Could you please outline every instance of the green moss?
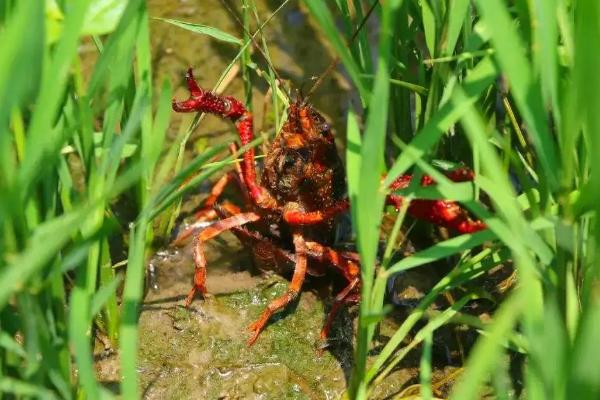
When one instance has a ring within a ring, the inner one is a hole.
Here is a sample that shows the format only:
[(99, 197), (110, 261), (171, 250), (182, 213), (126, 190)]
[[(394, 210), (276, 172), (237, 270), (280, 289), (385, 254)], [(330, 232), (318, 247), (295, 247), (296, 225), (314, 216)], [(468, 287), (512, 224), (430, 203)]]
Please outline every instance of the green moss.
[(142, 314), (141, 320), (140, 367), (142, 371), (142, 387), (162, 398), (217, 398), (224, 395), (234, 398), (258, 397), (270, 399), (305, 399), (319, 397), (325, 391), (339, 395), (346, 387), (339, 361), (326, 351), (319, 358), (317, 351), (319, 344), (319, 333), (324, 320), (323, 305), (313, 293), (303, 292), (298, 302), (274, 316), (253, 347), (248, 348), (246, 344), (248, 333), (245, 328), (258, 317), (268, 302), (279, 296), (287, 290), (288, 283), (285, 279), (269, 277), (256, 287), (246, 291), (217, 296), (207, 301), (196, 301), (190, 310), (172, 304), (159, 311), (147, 311)]

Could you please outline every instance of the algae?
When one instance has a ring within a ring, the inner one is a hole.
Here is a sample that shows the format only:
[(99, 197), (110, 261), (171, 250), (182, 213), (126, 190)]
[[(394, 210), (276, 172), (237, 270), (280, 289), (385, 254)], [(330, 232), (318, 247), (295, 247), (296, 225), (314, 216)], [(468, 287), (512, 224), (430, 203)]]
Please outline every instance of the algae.
[[(269, 301), (282, 294), (287, 289), (288, 281), (276, 275), (253, 276), (247, 272), (238, 272), (228, 267), (226, 262), (211, 262), (206, 286), (213, 296), (206, 299), (196, 299), (189, 309), (182, 307), (183, 297), (190, 285), (193, 268), (192, 258), (179, 257), (173, 264), (164, 256), (159, 260), (153, 260), (158, 270), (158, 289), (148, 293), (140, 318), (140, 370), (145, 398), (266, 399), (338, 399), (345, 389), (348, 372), (342, 366), (350, 367), (351, 360), (338, 361), (331, 352), (320, 352), (319, 333), (325, 318), (326, 308), (318, 295), (311, 291), (304, 291), (297, 302), (273, 318), (254, 346), (246, 346), (248, 335), (246, 327), (257, 318)], [(226, 244), (208, 243), (207, 248), (208, 260), (227, 260), (226, 254), (235, 254), (239, 248), (232, 235), (225, 234)], [(255, 283), (251, 289), (221, 293), (214, 288), (246, 279)], [(181, 268), (187, 268), (185, 275), (180, 273)], [(183, 253), (189, 253), (189, 249), (184, 249)], [(250, 266), (249, 257), (245, 262)]]

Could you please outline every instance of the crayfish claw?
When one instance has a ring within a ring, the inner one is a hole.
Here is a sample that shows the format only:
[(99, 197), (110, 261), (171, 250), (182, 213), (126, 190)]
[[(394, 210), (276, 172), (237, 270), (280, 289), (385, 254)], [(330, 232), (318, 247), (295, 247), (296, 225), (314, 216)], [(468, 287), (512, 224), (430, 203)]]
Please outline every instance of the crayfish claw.
[(252, 333), (251, 334), (247, 342), (247, 346), (249, 347), (253, 345), (256, 341), (261, 333), (264, 326), (260, 326), (258, 321), (255, 322), (248, 326), (248, 330)]
[(322, 357), (325, 352), (325, 350), (329, 348), (329, 343), (326, 342), (318, 346), (315, 352), (318, 358)]
[(187, 71), (186, 76), (186, 80), (188, 88), (192, 97), (197, 97), (201, 96), (202, 92), (203, 92), (198, 85), (193, 75), (193, 72), (191, 66)]
[(198, 106), (198, 102), (195, 99), (192, 98), (179, 102), (174, 99), (173, 100), (172, 105), (172, 109), (177, 112), (190, 112), (197, 111)]
[(178, 101), (174, 98), (172, 100), (172, 109), (177, 112), (186, 112), (201, 111), (202, 105), (201, 100), (205, 92), (199, 87), (193, 75), (192, 68), (188, 68), (186, 75), (186, 81), (188, 89), (190, 93), (190, 97), (186, 100)]

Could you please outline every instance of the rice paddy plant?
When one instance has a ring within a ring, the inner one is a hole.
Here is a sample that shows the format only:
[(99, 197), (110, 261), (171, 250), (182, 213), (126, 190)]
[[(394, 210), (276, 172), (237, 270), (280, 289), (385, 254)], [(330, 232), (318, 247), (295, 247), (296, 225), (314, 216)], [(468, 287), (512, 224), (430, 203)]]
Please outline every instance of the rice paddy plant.
[[(224, 162), (208, 164), (224, 147), (209, 148), (192, 161), (189, 168), (173, 171), (172, 154), (163, 155), (164, 140), (171, 110), (170, 83), (165, 81), (159, 91), (153, 88), (147, 9), (144, 1), (85, 1), (76, 2), (48, 1), (25, 2), (3, 1), (0, 14), (0, 151), (2, 162), (0, 170), (0, 355), (0, 398), (113, 398), (111, 392), (97, 384), (92, 349), (99, 339), (110, 341), (113, 348), (119, 348), (123, 379), (121, 391), (126, 398), (139, 398), (136, 367), (138, 307), (142, 298), (146, 256), (153, 237), (151, 222), (191, 187), (183, 184), (202, 167), (207, 168), (189, 182), (195, 184), (220, 169)], [(85, 69), (84, 49), (91, 49), (85, 57), (93, 62), (91, 72)], [(161, 155), (165, 161), (157, 172), (155, 167)], [(116, 295), (122, 285), (122, 295)]]
[[(94, 399), (107, 392), (96, 385), (92, 356), (92, 346), (96, 332), (102, 331), (116, 345), (120, 320), (116, 291), (121, 279), (113, 267), (113, 257), (120, 256), (109, 247), (109, 239), (126, 229), (114, 215), (114, 202), (127, 197), (142, 178), (150, 175), (157, 155), (151, 141), (144, 144), (139, 138), (141, 132), (147, 135), (154, 118), (151, 109), (151, 92), (147, 77), (135, 82), (134, 73), (148, 73), (142, 60), (137, 64), (138, 72), (132, 69), (135, 52), (143, 49), (145, 15), (141, 1), (115, 5), (122, 18), (106, 18), (98, 2), (82, 1), (65, 6), (54, 2), (32, 4), (5, 1), (2, 22), (1, 90), (2, 190), (2, 246), (1, 269), (2, 293), (0, 326), (3, 340), (1, 358), (2, 392), (20, 396), (73, 398), (79, 391)], [(82, 38), (94, 36), (98, 57), (92, 76), (84, 76), (79, 51)], [(140, 161), (142, 152), (153, 152), (155, 157)]]
[[(481, 333), (452, 392), (451, 399), (479, 398), (485, 393), (502, 398), (517, 393), (511, 382), (505, 355), (518, 350), (526, 355), (526, 362), (521, 365), (525, 398), (598, 398), (600, 382), (591, 362), (599, 353), (592, 338), (600, 337), (600, 308), (598, 302), (597, 234), (595, 228), (598, 199), (597, 168), (591, 160), (598, 148), (599, 86), (593, 76), (600, 66), (600, 56), (590, 48), (592, 37), (599, 37), (600, 7), (597, 2), (560, 0), (541, 2), (491, 0), (385, 1), (376, 9), (380, 24), (377, 48), (369, 48), (369, 41), (350, 40), (350, 34), (372, 2), (336, 2), (337, 9), (322, 2), (307, 0), (306, 4), (340, 58), (362, 99), (364, 113), (360, 121), (352, 112), (348, 117), (348, 180), (364, 284), (361, 301), (355, 367), (351, 389), (352, 398), (367, 398), (374, 384), (382, 383), (412, 348), (422, 350), (420, 396), (431, 399), (431, 337), (478, 294), (464, 285), (499, 264), (514, 266), (516, 282), (497, 306), (490, 322), (473, 322)], [(402, 193), (410, 198), (447, 198), (459, 200), (487, 224), (488, 230), (446, 239), (397, 262), (377, 261), (378, 232), (384, 207), (385, 187), (408, 169), (434, 176), (439, 185), (436, 192), (413, 186)], [(384, 310), (384, 294), (387, 280), (395, 274), (445, 258), (452, 254), (461, 255), (455, 267), (425, 296), (379, 353), (368, 359), (376, 327)], [(448, 162), (472, 165), (477, 174), (473, 186), (449, 182), (434, 168)], [(465, 296), (410, 334), (435, 298), (457, 286)], [(377, 54), (374, 75), (363, 54)], [(334, 19), (343, 18), (346, 31), (340, 33)]]

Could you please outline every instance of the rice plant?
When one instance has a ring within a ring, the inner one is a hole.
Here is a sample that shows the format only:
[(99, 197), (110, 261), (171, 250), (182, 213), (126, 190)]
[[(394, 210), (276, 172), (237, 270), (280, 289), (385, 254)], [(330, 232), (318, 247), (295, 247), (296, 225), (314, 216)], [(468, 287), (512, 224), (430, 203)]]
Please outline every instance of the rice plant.
[[(517, 350), (526, 354), (527, 362), (523, 365), (524, 391), (526, 398), (596, 398), (600, 388), (590, 362), (598, 353), (591, 339), (600, 333), (597, 285), (595, 216), (597, 200), (596, 172), (590, 157), (596, 152), (598, 92), (592, 71), (596, 71), (600, 59), (590, 47), (590, 38), (598, 36), (599, 8), (595, 1), (506, 2), (501, 0), (461, 1), (383, 1), (378, 8), (380, 23), (375, 77), (362, 54), (373, 54), (366, 41), (352, 41), (335, 27), (335, 15), (341, 16), (348, 27), (357, 27), (369, 2), (354, 2), (352, 7), (337, 1), (337, 11), (316, 0), (305, 2), (338, 54), (360, 94), (364, 108), (362, 133), (355, 115), (349, 114), (347, 141), (359, 144), (348, 155), (348, 177), (358, 244), (361, 255), (364, 287), (360, 310), (356, 363), (350, 392), (354, 398), (367, 398), (374, 383), (380, 383), (411, 349), (424, 342), (421, 377), (423, 398), (431, 398), (431, 360), (426, 354), (432, 335), (478, 293), (466, 291), (453, 307), (430, 319), (406, 344), (405, 339), (435, 297), (483, 273), (496, 264), (511, 264), (516, 270), (516, 283), (495, 310), (492, 320), (477, 326), (482, 335), (472, 350), (450, 398), (461, 399), (481, 397), (484, 384), (500, 399), (513, 393), (503, 354)], [(419, 187), (403, 192), (406, 197), (456, 198), (489, 226), (487, 231), (450, 238), (393, 264), (377, 264), (376, 251), (386, 185), (410, 168), (436, 177), (440, 193), (419, 193)], [(393, 274), (447, 257), (450, 253), (461, 254), (459, 263), (431, 290), (368, 366), (367, 356), (378, 319), (383, 310), (385, 283)], [(441, 160), (468, 163), (478, 174), (470, 189), (445, 180), (433, 167)], [(485, 195), (487, 207), (480, 201)]]
[[(0, 69), (0, 151), (2, 155), (0, 213), (1, 217), (0, 256), (0, 393), (21, 397), (60, 398), (86, 397), (90, 398), (113, 397), (96, 382), (92, 353), (97, 334), (104, 333), (113, 346), (132, 349), (120, 353), (124, 378), (122, 393), (129, 398), (137, 397), (136, 360), (138, 306), (143, 293), (145, 254), (152, 237), (149, 222), (187, 189), (182, 182), (223, 148), (212, 148), (197, 157), (188, 168), (167, 181), (174, 171), (168, 156), (156, 180), (155, 166), (163, 151), (164, 138), (170, 115), (170, 84), (166, 81), (158, 91), (152, 87), (147, 8), (143, 1), (37, 2), (33, 4), (14, 1), (3, 2), (1, 13), (0, 34), (2, 42)], [(82, 65), (81, 45), (96, 52), (93, 71), (85, 75)], [(215, 165), (196, 178), (197, 182), (214, 172), (220, 166)], [(129, 237), (129, 257), (119, 252)], [(117, 290), (124, 279), (123, 296), (117, 296)], [(126, 265), (126, 274), (119, 273), (118, 265)], [(131, 219), (118, 218), (116, 214), (135, 216)]]

